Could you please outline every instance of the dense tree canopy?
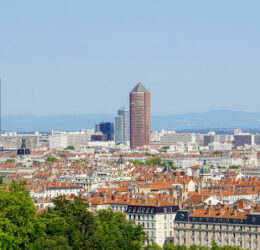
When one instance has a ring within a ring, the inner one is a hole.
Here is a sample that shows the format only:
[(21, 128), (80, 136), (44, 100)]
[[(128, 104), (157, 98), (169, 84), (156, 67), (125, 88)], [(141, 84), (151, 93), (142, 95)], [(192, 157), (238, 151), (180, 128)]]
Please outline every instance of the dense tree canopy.
[(88, 205), (81, 197), (75, 197), (73, 202), (68, 200), (63, 196), (54, 199), (55, 207), (39, 215), (36, 214), (36, 209), (29, 195), (24, 182), (18, 183), (14, 182), (8, 186), (2, 186), (0, 190), (0, 249), (65, 249), (141, 249), (147, 237), (143, 231), (141, 226), (126, 221), (123, 214), (119, 212), (115, 213), (111, 210), (101, 210), (96, 213), (89, 212)]

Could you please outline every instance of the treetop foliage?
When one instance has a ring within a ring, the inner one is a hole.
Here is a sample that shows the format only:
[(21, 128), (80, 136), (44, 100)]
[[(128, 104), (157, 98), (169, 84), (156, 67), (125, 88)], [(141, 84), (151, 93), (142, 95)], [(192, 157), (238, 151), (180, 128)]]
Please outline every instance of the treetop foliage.
[(81, 197), (75, 197), (74, 201), (67, 200), (65, 196), (58, 197), (53, 200), (55, 207), (39, 215), (36, 212), (37, 210), (32, 201), (26, 188), (26, 182), (15, 183), (14, 181), (9, 185), (2, 186), (0, 190), (0, 249), (83, 249), (141, 249), (147, 238), (140, 225), (135, 225), (131, 222), (126, 221), (123, 214), (119, 212), (115, 213), (111, 210), (101, 210), (96, 213), (89, 212), (89, 206)]

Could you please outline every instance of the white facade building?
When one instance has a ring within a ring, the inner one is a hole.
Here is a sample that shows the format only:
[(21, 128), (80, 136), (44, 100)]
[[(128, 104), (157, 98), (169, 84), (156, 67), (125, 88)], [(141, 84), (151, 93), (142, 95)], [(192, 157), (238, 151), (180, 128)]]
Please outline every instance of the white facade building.
[(177, 142), (181, 142), (185, 144), (190, 143), (194, 143), (195, 145), (196, 139), (195, 134), (187, 133), (178, 133), (176, 134), (167, 134), (163, 136), (160, 137), (160, 142), (164, 145), (173, 145), (179, 143)]
[(55, 149), (63, 149), (69, 146), (69, 142), (67, 134), (54, 134), (49, 137), (49, 146), (50, 150)]
[(226, 143), (216, 142), (212, 142), (214, 143), (210, 143), (208, 146), (209, 150), (212, 151), (219, 151), (228, 150), (232, 150), (232, 146), (233, 147), (232, 143)]
[(158, 206), (136, 205), (128, 205), (126, 212), (126, 216), (128, 221), (133, 220), (138, 224), (142, 225), (144, 232), (149, 236), (147, 244), (154, 242), (162, 247), (165, 243), (169, 242), (173, 242), (174, 228), (174, 223), (176, 212), (180, 208), (177, 206), (160, 206), (158, 203)]

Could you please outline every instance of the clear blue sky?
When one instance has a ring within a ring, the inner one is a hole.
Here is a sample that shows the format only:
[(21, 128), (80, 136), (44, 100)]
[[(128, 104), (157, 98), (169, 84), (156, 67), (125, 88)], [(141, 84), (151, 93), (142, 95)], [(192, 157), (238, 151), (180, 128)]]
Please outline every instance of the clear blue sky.
[(122, 105), (128, 105), (128, 92), (140, 81), (151, 91), (152, 103), (152, 114), (171, 114), (195, 112), (223, 109), (256, 112), (260, 110), (260, 0), (220, 0), (216, 1), (202, 0), (80, 0), (73, 1), (47, 0), (41, 1), (13, 0), (0, 2), (0, 73), (3, 85), (3, 110), (5, 114), (37, 114), (41, 115), (62, 114), (113, 113)]

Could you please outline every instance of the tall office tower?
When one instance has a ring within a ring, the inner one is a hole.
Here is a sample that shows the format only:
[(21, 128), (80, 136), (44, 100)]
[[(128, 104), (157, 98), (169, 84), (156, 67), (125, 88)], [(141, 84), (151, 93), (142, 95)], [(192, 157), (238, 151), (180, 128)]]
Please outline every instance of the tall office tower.
[(121, 116), (116, 116), (115, 119), (115, 142), (118, 143), (122, 143), (123, 141), (123, 117)]
[(124, 107), (118, 110), (118, 116), (115, 117), (115, 140), (118, 144), (120, 142), (126, 144), (129, 140), (130, 142), (130, 113), (128, 108), (126, 107)]
[(132, 149), (138, 147), (145, 145), (150, 143), (151, 123), (151, 113), (150, 92), (141, 84), (143, 83), (138, 83), (134, 89), (130, 92), (130, 145)]
[(101, 131), (105, 136), (106, 134), (107, 140), (108, 141), (113, 141), (114, 139), (114, 124), (111, 122), (103, 122), (99, 123), (99, 131)]

